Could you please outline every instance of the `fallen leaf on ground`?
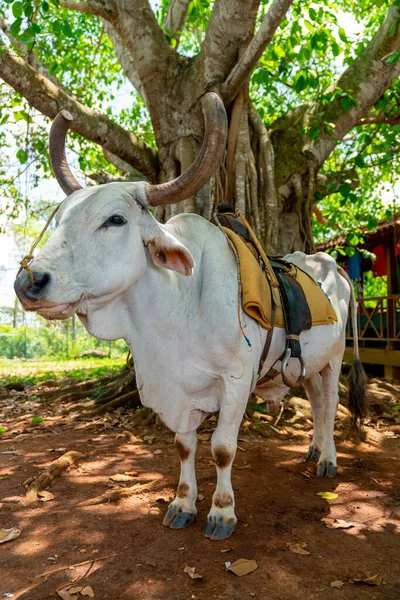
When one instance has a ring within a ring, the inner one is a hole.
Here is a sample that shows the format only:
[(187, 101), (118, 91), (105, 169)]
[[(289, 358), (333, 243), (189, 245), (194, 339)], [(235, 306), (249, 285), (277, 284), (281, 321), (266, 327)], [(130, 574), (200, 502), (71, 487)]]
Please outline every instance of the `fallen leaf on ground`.
[(83, 586), (73, 586), (69, 588), (68, 591), (71, 594), (79, 594), (83, 588)]
[(147, 560), (145, 561), (147, 565), (154, 567), (156, 566), (155, 562), (153, 561)]
[(222, 553), (226, 553), (231, 551), (233, 549), (231, 548), (223, 548), (225, 549), (220, 549), (221, 554)]
[(132, 480), (134, 478), (130, 475), (124, 474), (116, 474), (116, 475), (109, 476), (111, 480), (117, 482), (127, 482)]
[(335, 588), (339, 589), (344, 586), (344, 582), (340, 580), (336, 580), (332, 582), (331, 582), (330, 586), (332, 587), (330, 588)]
[(295, 463), (296, 464), (300, 464), (304, 462), (304, 457), (302, 456), (300, 457), (296, 457), (292, 459), (291, 458), (291, 462)]
[(51, 492), (44, 490), (40, 491), (38, 491), (39, 500), (43, 502), (46, 502), (54, 499), (55, 497)]
[(349, 582), (352, 583), (362, 583), (373, 586), (377, 586), (381, 585), (383, 581), (383, 577), (381, 575), (375, 574), (375, 575), (361, 579), (350, 579)]
[(80, 591), (81, 595), (91, 597), (89, 598), (94, 598), (94, 592), (91, 586), (86, 586)]
[(148, 514), (154, 515), (158, 515), (162, 513), (161, 512), (159, 508), (155, 507), (153, 508), (151, 508), (148, 512)]
[(38, 416), (34, 416), (31, 420), (31, 422), (32, 424), (41, 423), (43, 422), (43, 418)]
[(153, 442), (155, 438), (155, 436), (153, 435), (149, 436), (144, 436), (143, 439), (144, 441), (148, 441), (146, 442), (151, 445)]
[(160, 449), (156, 449), (158, 450), (155, 450), (153, 454), (156, 455), (160, 455), (162, 454), (162, 450)]
[(184, 572), (192, 579), (202, 579), (202, 576), (198, 573), (196, 573), (196, 567), (191, 567), (187, 565), (186, 565), (184, 569)]
[(312, 478), (312, 473), (310, 471), (306, 470), (307, 471), (301, 472), (301, 476), (302, 475), (307, 478), (309, 479)]
[(337, 498), (339, 494), (331, 492), (327, 491), (329, 492), (318, 492), (315, 494), (325, 499), (327, 499), (332, 500)]
[(205, 496), (202, 494), (198, 494), (197, 499), (199, 501), (201, 501), (205, 499)]
[(14, 528), (7, 529), (1, 528), (0, 531), (0, 544), (6, 542), (11, 541), (17, 538), (21, 535), (21, 530)]
[(11, 476), (9, 475), (2, 475), (4, 476), (0, 476), (0, 481), (7, 479)]
[(232, 572), (238, 576), (243, 576), (248, 574), (254, 571), (258, 568), (258, 564), (254, 559), (250, 560), (242, 558), (237, 560), (228, 567), (227, 570)]
[(294, 553), (302, 555), (310, 555), (311, 553), (304, 548), (308, 547), (306, 542), (298, 543), (290, 542), (286, 542), (286, 545), (287, 549)]
[(245, 470), (250, 469), (252, 468), (250, 464), (245, 464), (247, 465), (243, 465), (241, 466), (237, 465), (234, 467), (238, 470)]
[(348, 529), (354, 527), (354, 523), (343, 521), (345, 520), (331, 518), (327, 517), (320, 520), (324, 523), (327, 528), (334, 529)]

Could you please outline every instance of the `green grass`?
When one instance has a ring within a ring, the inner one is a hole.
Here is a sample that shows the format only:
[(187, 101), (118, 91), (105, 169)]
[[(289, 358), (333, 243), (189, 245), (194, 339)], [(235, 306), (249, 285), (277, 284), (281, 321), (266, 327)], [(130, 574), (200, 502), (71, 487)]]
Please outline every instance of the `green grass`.
[(57, 379), (64, 377), (71, 377), (81, 380), (100, 377), (108, 372), (117, 372), (125, 363), (125, 358), (85, 358), (66, 360), (56, 360), (44, 359), (38, 360), (30, 359), (26, 360), (14, 359), (0, 358), (0, 386), (9, 383), (21, 382), (33, 384), (42, 381)]

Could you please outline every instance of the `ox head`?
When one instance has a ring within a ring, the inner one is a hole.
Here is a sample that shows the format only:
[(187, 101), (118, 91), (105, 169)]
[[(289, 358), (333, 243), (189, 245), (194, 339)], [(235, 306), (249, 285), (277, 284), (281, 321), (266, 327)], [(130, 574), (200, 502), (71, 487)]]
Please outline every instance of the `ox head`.
[(176, 203), (192, 196), (208, 181), (220, 163), (225, 146), (227, 123), (223, 105), (217, 94), (209, 93), (203, 97), (203, 109), (205, 120), (205, 136), (201, 150), (189, 169), (173, 181), (156, 185), (139, 182), (131, 183), (119, 182), (83, 189), (74, 177), (67, 164), (65, 154), (65, 138), (72, 116), (64, 110), (54, 120), (50, 134), (50, 156), (54, 172), (58, 182), (67, 196), (56, 213), (57, 228), (30, 264), (31, 278), (24, 269), (18, 274), (14, 285), (16, 293), (25, 309), (37, 312), (47, 319), (66, 319), (76, 312), (85, 315), (87, 303), (103, 304), (122, 294), (142, 277), (150, 260), (160, 267), (176, 271), (182, 275), (191, 275), (194, 262), (187, 248), (153, 217), (148, 208)]

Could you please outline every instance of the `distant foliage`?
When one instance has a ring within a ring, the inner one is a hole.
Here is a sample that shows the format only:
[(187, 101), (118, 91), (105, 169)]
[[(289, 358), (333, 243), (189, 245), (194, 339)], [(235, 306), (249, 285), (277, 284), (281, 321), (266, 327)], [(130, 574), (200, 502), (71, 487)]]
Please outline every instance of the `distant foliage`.
[(121, 340), (110, 342), (98, 340), (88, 335), (80, 324), (77, 327), (75, 342), (71, 334), (71, 323), (58, 326), (50, 324), (37, 327), (27, 326), (21, 326), (14, 328), (10, 325), (0, 325), (0, 357), (11, 358), (78, 358), (85, 352), (99, 349), (109, 357), (123, 357), (127, 351), (126, 344)]

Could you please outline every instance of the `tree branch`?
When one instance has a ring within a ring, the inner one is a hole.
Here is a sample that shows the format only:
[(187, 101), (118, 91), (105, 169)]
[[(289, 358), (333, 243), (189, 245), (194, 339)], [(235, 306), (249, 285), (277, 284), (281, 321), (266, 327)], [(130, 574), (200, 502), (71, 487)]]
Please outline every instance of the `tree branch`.
[(177, 44), (175, 48), (177, 48), (180, 38), (180, 33), (184, 25), (191, 0), (171, 0), (168, 9), (163, 25), (163, 31), (166, 32), (168, 31), (171, 36), (176, 40)]
[(229, 105), (236, 95), (244, 82), (249, 75), (264, 51), (266, 47), (270, 42), (277, 28), (293, 2), (293, 0), (274, 0), (268, 12), (263, 19), (259, 29), (240, 59), (227, 78), (221, 89), (221, 94), (226, 105)]
[(119, 62), (124, 72), (128, 79), (147, 105), (147, 102), (144, 88), (141, 82), (137, 72), (134, 67), (133, 61), (131, 55), (126, 50), (126, 48), (113, 25), (104, 21), (105, 30), (112, 43)]
[(20, 41), (13, 37), (10, 30), (7, 22), (0, 13), (0, 28), (9, 40), (14, 48), (20, 52), (23, 59), (39, 73), (45, 76), (62, 89), (66, 90), (65, 86), (62, 85), (54, 76), (50, 76), (47, 69), (43, 64), (33, 52), (28, 50), (24, 43)]
[(400, 124), (400, 113), (389, 115), (379, 115), (362, 117), (356, 124), (356, 126), (362, 126), (374, 124), (384, 124), (395, 125)]
[(102, 2), (95, 0), (88, 0), (84, 2), (77, 1), (71, 0), (61, 0), (60, 4), (63, 8), (71, 10), (95, 15), (104, 19), (108, 21), (112, 21), (115, 15), (113, 10), (111, 6), (108, 2)]
[(24, 97), (36, 110), (53, 119), (61, 109), (69, 110), (74, 118), (71, 129), (86, 138), (95, 142), (133, 166), (140, 171), (152, 181), (156, 181), (159, 168), (156, 152), (132, 134), (128, 132), (104, 115), (85, 106), (72, 96), (30, 66), (21, 58), (14, 53), (0, 40), (0, 77)]
[(201, 70), (206, 88), (222, 83), (228, 76), (238, 59), (240, 50), (249, 43), (253, 33), (258, 8), (260, 0), (223, 0), (216, 0), (213, 9), (209, 24), (207, 28), (201, 51), (197, 57), (196, 62), (202, 66)]
[(353, 97), (357, 104), (346, 112), (340, 102), (340, 98), (336, 98), (327, 106), (317, 104), (310, 116), (318, 122), (329, 122), (335, 125), (333, 133), (328, 132), (323, 127), (321, 134), (314, 140), (309, 140), (307, 149), (312, 152), (317, 159), (319, 165), (323, 164), (336, 145), (360, 120), (371, 108), (381, 96), (386, 89), (391, 86), (400, 74), (400, 60), (393, 64), (389, 64), (384, 60), (387, 55), (400, 50), (400, 9), (392, 5), (385, 20), (363, 52), (353, 62), (346, 70), (335, 84), (325, 92), (329, 93), (339, 88)]

